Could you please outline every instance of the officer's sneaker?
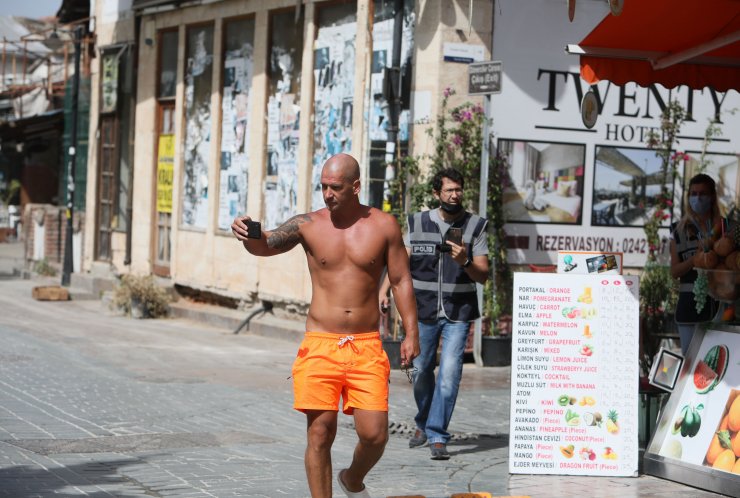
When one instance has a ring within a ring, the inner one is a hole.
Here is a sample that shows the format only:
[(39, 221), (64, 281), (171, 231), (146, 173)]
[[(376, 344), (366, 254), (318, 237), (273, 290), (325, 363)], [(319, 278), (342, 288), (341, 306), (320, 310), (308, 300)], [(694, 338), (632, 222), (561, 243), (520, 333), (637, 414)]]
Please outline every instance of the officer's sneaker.
[(427, 437), (424, 431), (417, 428), (414, 434), (409, 441), (409, 448), (413, 448), (418, 447), (425, 445), (427, 441)]
[(447, 460), (451, 457), (444, 443), (433, 443), (430, 445), (431, 451), (431, 460)]

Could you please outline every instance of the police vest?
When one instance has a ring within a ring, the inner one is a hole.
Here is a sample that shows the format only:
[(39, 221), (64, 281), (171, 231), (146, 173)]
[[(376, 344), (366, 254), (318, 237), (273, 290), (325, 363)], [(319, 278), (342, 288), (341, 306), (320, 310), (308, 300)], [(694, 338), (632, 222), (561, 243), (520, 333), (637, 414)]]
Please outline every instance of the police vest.
[[(467, 274), (463, 267), (453, 260), (449, 252), (440, 252), (439, 247), (444, 241), (444, 236), (436, 223), (431, 220), (429, 211), (415, 213), (409, 220), (410, 266), (417, 306), (418, 319), (422, 321), (432, 321), (438, 319), (438, 297), (441, 293), (442, 308), (446, 317), (451, 321), (464, 322), (475, 320), (480, 316), (475, 283)], [(463, 242), (471, 259), (473, 243), (485, 228), (486, 220), (474, 214), (466, 213), (462, 218), (455, 221), (452, 226), (462, 228)]]

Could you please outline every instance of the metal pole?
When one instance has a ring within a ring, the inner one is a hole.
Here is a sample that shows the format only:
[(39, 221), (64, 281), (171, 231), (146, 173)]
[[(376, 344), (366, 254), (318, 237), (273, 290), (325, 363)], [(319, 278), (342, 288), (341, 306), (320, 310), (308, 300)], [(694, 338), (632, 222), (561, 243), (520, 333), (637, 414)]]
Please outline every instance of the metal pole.
[(0, 82), (0, 88), (4, 92), (6, 88), (6, 80), (5, 76), (6, 66), (6, 48), (7, 42), (4, 36), (3, 38), (2, 59), (2, 79)]
[(75, 179), (77, 136), (77, 127), (79, 92), (81, 45), (81, 40), (83, 32), (83, 27), (79, 26), (75, 28), (74, 41), (75, 54), (74, 61), (74, 74), (72, 96), (71, 135), (70, 140), (67, 182), (67, 202), (66, 217), (67, 217), (64, 252), (64, 258), (62, 280), (61, 284), (69, 287), (71, 275), (73, 271), (73, 222)]
[[(479, 215), (485, 218), (487, 217), (487, 213), (488, 195), (487, 188), (489, 173), (490, 141), (489, 121), (490, 119), (490, 95), (486, 95), (483, 102), (484, 108), (484, 117), (482, 133), (483, 145), (481, 155), (479, 205)], [(482, 319), (477, 319), (474, 330), (473, 354), (474, 360), (477, 366), (483, 366), (481, 353), (482, 339)], [(483, 312), (483, 285), (476, 284), (479, 309)], [(495, 274), (495, 269), (490, 269), (490, 274)], [(494, 323), (489, 325), (493, 327)]]
[[(387, 135), (385, 155), (385, 163), (393, 165), (392, 169), (386, 168), (384, 191), (387, 187), (388, 181), (393, 179), (397, 173), (394, 168), (400, 151), (397, 150), (397, 141), (399, 128), (400, 102), (400, 93), (401, 51), (403, 26), (404, 0), (394, 0), (394, 12), (393, 41), (391, 67), (387, 69), (386, 76), (391, 78), (389, 87), (390, 91), (389, 99), (389, 125), (387, 129)], [(390, 202), (391, 199), (384, 199)]]

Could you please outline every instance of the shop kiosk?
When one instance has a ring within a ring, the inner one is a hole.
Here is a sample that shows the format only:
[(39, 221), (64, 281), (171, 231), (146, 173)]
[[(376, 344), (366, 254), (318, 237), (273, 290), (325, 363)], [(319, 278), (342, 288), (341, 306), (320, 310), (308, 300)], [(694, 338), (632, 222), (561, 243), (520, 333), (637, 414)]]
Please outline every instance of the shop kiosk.
[(740, 272), (725, 270), (699, 270), (708, 283), (708, 293), (722, 304), (713, 322), (698, 325), (672, 392), (659, 418), (656, 430), (644, 455), (644, 471), (650, 474), (726, 495), (740, 497), (740, 319)]

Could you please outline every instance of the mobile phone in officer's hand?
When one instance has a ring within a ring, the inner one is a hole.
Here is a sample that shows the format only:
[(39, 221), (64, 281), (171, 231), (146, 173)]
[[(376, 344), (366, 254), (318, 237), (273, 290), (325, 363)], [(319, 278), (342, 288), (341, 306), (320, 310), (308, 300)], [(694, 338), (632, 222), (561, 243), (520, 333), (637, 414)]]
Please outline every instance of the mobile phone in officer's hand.
[(453, 243), (457, 245), (462, 245), (462, 229), (458, 227), (452, 227), (447, 230), (446, 240)]
[(245, 224), (247, 227), (247, 237), (254, 239), (261, 239), (262, 234), (261, 231), (261, 223), (256, 221), (246, 221)]

